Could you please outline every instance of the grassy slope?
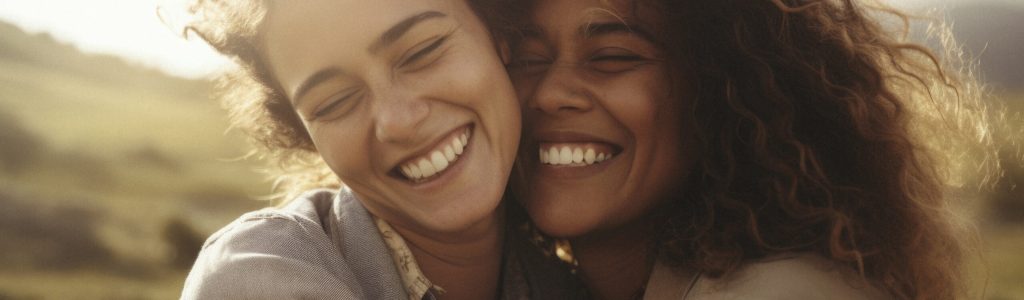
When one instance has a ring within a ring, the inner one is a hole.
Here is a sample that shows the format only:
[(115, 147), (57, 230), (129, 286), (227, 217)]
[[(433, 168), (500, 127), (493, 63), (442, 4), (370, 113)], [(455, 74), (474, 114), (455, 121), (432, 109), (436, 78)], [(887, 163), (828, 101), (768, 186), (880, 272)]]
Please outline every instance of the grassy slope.
[(989, 207), (987, 214), (983, 214), (978, 221), (982, 238), (982, 257), (985, 261), (982, 272), (988, 274), (976, 276), (978, 280), (987, 279), (986, 299), (1024, 299), (1024, 255), (1020, 254), (1024, 246), (1024, 219), (998, 221), (999, 210), (1018, 210), (1014, 215), (1024, 215), (1020, 210), (1024, 205), (1024, 153), (1024, 145), (1019, 144), (1024, 142), (1024, 90), (1014, 91), (1003, 90), (994, 98), (1004, 105), (1008, 127), (1000, 134), (1007, 135), (1010, 142), (1018, 145), (1004, 148), (1010, 152), (1003, 162), (1003, 167), (1012, 182), (1004, 183), (996, 189), (1005, 193), (1001, 200), (991, 199), (985, 204)]
[[(984, 243), (983, 248), (983, 258), (987, 262), (981, 271), (983, 275), (975, 276), (978, 280), (987, 279), (987, 288), (985, 292), (985, 299), (1024, 299), (1024, 258), (1021, 254), (1021, 249), (1024, 249), (1024, 226), (1002, 226), (989, 228), (982, 233)], [(982, 285), (986, 283), (977, 283)]]
[[(85, 55), (42, 36), (30, 36), (0, 23), (0, 98), (0, 109), (45, 143), (44, 153), (18, 173), (0, 172), (0, 187), (29, 197), (24, 200), (40, 207), (48, 205), (88, 207), (101, 212), (96, 233), (115, 256), (113, 266), (97, 266), (79, 269), (11, 268), (0, 266), (0, 297), (63, 299), (150, 298), (154, 299), (177, 298), (185, 271), (168, 266), (169, 246), (162, 236), (165, 223), (174, 218), (183, 219), (205, 236), (243, 212), (264, 205), (252, 198), (268, 192), (267, 184), (253, 171), (254, 163), (234, 160), (245, 153), (244, 140), (236, 134), (225, 134), (227, 124), (224, 112), (209, 97), (210, 85), (204, 82), (178, 79), (133, 66), (111, 57)], [(15, 147), (19, 145), (5, 144), (0, 147)], [(62, 222), (58, 220), (39, 220), (43, 222)]]

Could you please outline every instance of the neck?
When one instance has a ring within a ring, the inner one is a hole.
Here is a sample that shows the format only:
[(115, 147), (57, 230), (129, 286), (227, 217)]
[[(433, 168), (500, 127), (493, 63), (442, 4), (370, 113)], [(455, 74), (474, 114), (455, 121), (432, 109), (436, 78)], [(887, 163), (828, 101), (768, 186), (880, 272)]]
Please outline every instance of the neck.
[(432, 283), (445, 289), (445, 293), (438, 298), (443, 299), (495, 299), (498, 288), (503, 250), (503, 223), (495, 212), (494, 216), (474, 226), (468, 230), (454, 235), (446, 234), (441, 239), (436, 235), (421, 234), (396, 228), (396, 230), (405, 240), (422, 272)]
[(654, 259), (649, 242), (654, 230), (652, 221), (642, 221), (635, 224), (631, 224), (609, 231), (589, 234), (571, 241), (574, 255), (579, 262), (579, 273), (586, 286), (596, 299), (634, 299), (638, 292), (645, 287), (647, 281), (653, 269)]

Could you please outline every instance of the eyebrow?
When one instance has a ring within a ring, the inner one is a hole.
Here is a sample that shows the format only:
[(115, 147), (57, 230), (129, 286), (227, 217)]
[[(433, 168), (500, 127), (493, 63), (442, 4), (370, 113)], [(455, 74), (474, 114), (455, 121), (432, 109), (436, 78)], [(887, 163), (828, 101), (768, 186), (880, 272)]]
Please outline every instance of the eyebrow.
[[(381, 49), (389, 46), (399, 39), (412, 28), (423, 21), (435, 18), (447, 17), (446, 14), (436, 11), (426, 11), (409, 17), (399, 22), (384, 32), (366, 51), (373, 53), (377, 52)], [(304, 80), (296, 89), (293, 97), (296, 107), (301, 98), (314, 87), (333, 77), (344, 74), (342, 70), (336, 67), (329, 67), (318, 71)]]
[(632, 26), (628, 24), (620, 22), (605, 22), (603, 23), (589, 23), (582, 26), (578, 29), (578, 35), (585, 39), (589, 39), (597, 36), (623, 33), (636, 35), (651, 42), (657, 42), (653, 35), (638, 26)]
[[(639, 27), (620, 22), (597, 22), (595, 23), (590, 23), (580, 26), (577, 31), (577, 35), (585, 39), (593, 38), (596, 36), (616, 34), (626, 34), (635, 35), (648, 41), (657, 44), (657, 40), (654, 35)], [(522, 38), (539, 38), (546, 35), (546, 30), (533, 24), (529, 24), (520, 28), (518, 32)]]
[(635, 35), (650, 42), (655, 43), (657, 40), (649, 33), (638, 27), (619, 22), (611, 22), (607, 23), (592, 23), (581, 27), (578, 34), (585, 39), (589, 39), (598, 36), (618, 34), (626, 34)]
[(378, 40), (368, 48), (368, 52), (376, 52), (383, 48), (388, 46), (397, 40), (415, 25), (423, 21), (434, 18), (446, 17), (446, 14), (436, 11), (426, 11), (407, 18), (393, 26), (382, 34)]
[(344, 73), (341, 69), (334, 67), (327, 67), (329, 68), (322, 69), (305, 79), (297, 88), (294, 94), (293, 98), (295, 102), (294, 105), (297, 106), (304, 95), (317, 85), (333, 77), (344, 74)]

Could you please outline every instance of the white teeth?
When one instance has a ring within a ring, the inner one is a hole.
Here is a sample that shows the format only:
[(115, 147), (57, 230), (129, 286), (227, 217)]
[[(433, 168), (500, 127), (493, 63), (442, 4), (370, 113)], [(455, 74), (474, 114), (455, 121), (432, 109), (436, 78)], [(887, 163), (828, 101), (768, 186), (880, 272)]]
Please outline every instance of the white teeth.
[(463, 149), (465, 145), (466, 144), (461, 141), (461, 138), (457, 138), (452, 140), (452, 145), (455, 155), (461, 155), (463, 151)]
[(568, 147), (566, 146), (561, 149), (559, 156), (559, 163), (562, 164), (568, 164), (572, 163), (572, 150)]
[(418, 164), (422, 172), (423, 177), (428, 177), (432, 176), (438, 172), (436, 170), (432, 163), (425, 159), (421, 159)]
[(435, 175), (443, 171), (456, 161), (465, 150), (469, 137), (469, 133), (463, 133), (453, 138), (449, 143), (444, 143), (437, 149), (429, 153), (427, 156), (416, 159), (410, 160), (410, 162), (398, 167), (400, 171), (405, 177), (414, 181), (418, 181)]
[(431, 161), (436, 171), (440, 172), (447, 168), (449, 164), (449, 162), (446, 158), (442, 153), (438, 151), (434, 151), (431, 155)]
[(600, 153), (592, 148), (571, 148), (568, 146), (554, 146), (547, 149), (539, 149), (539, 154), (540, 162), (544, 164), (555, 165), (566, 165), (583, 166), (590, 165), (604, 161), (611, 158), (612, 154)]
[(411, 178), (417, 178), (422, 177), (422, 172), (418, 166), (414, 164), (409, 164), (408, 166), (410, 170), (410, 172), (406, 174)]
[(454, 151), (451, 146), (452, 145), (446, 145), (444, 149), (444, 157), (445, 157), (447, 161), (452, 161), (455, 159), (456, 155)]

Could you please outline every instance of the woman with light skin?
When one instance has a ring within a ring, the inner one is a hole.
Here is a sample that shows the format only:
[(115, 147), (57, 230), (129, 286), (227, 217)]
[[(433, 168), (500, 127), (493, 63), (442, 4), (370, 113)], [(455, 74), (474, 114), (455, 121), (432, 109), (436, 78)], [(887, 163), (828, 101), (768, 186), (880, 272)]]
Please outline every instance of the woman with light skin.
[[(524, 128), (518, 165), (522, 175), (515, 189), (534, 226), (549, 237), (569, 241), (557, 249), (573, 266), (593, 299), (947, 299), (966, 296), (962, 269), (964, 249), (948, 207), (943, 170), (954, 171), (937, 158), (971, 145), (989, 143), (983, 111), (969, 76), (961, 76), (922, 47), (905, 43), (869, 15), (879, 10), (905, 19), (901, 13), (853, 1), (785, 0), (761, 1), (545, 0), (525, 2), (532, 12), (513, 39), (510, 72), (523, 108)], [(943, 136), (930, 135), (921, 128), (942, 128)]]
[(502, 52), (478, 14), (497, 13), (500, 2), (448, 0), (400, 1), (221, 1), (199, 0), (192, 7), (197, 20), (190, 29), (243, 66), (227, 98), (235, 124), (248, 132), (267, 155), (286, 165), (302, 155), (319, 157), (346, 187), (339, 190), (315, 190), (288, 202), (284, 207), (248, 213), (210, 237), (187, 280), (182, 298), (240, 299), (480, 299), (561, 298), (558, 273), (506, 242), (502, 198), (520, 138), (520, 119), (518, 105), (504, 67)]

